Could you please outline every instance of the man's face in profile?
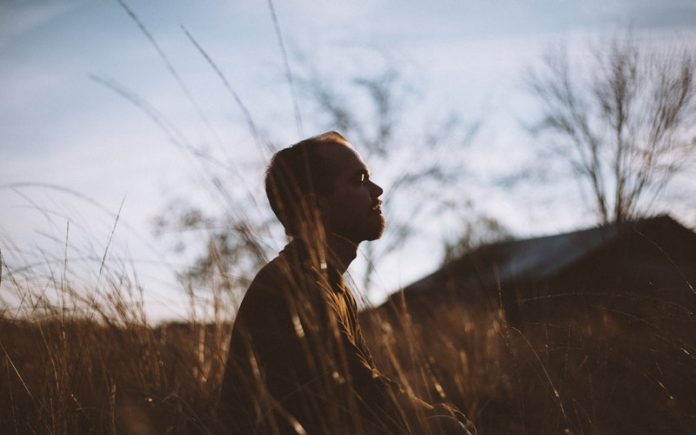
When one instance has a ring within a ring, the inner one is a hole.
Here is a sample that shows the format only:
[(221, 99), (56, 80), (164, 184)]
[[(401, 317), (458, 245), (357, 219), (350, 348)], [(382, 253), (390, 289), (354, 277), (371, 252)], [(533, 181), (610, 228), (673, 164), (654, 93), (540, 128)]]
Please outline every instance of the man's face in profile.
[(356, 243), (368, 240), (378, 239), (383, 233), (385, 222), (381, 209), (381, 202), (378, 198), (383, 192), (382, 188), (371, 181), (367, 167), (357, 152), (348, 144), (334, 143), (321, 148), (321, 155), (330, 167), (333, 174), (333, 192), (324, 196), (327, 207), (325, 217), (328, 231), (347, 238)]

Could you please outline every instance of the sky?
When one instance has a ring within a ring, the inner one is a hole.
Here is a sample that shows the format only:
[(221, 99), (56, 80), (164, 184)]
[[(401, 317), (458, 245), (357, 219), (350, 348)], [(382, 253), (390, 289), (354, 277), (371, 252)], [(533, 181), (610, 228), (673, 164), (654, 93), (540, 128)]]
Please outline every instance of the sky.
[[(187, 303), (174, 274), (191, 260), (153, 236), (152, 221), (172, 199), (180, 198), (214, 211), (219, 205), (215, 197), (205, 193), (205, 167), (182, 148), (182, 144), (204, 150), (244, 168), (244, 180), (229, 179), (230, 190), (242, 192), (261, 183), (268, 150), (255, 144), (239, 105), (185, 34), (187, 30), (214, 60), (266, 138), (277, 144), (291, 144), (300, 138), (293, 112), (293, 101), (268, 1), (170, 1), (126, 2), (157, 42), (165, 62), (119, 1), (4, 1), (0, 3), (0, 241), (4, 260), (13, 270), (42, 262), (55, 265), (67, 257), (76, 270), (71, 279), (87, 285), (98, 279), (103, 261), (131, 263), (145, 287), (149, 313), (155, 318), (175, 318), (184, 315)], [(356, 71), (373, 69), (388, 54), (418, 88), (413, 118), (452, 107), (466, 119), (485, 119), (475, 145), (465, 150), (468, 170), (478, 179), (502, 174), (529, 159), (530, 140), (521, 125), (531, 107), (520, 78), (525, 70), (536, 63), (549, 44), (565, 41), (572, 47), (632, 28), (635, 34), (662, 47), (696, 42), (696, 4), (686, 0), (497, 0), (433, 0), (429, 1), (361, 0), (346, 2), (276, 0), (273, 4), (291, 69), (297, 72), (308, 64), (336, 84), (349, 79)], [(570, 182), (552, 184), (531, 197), (523, 188), (506, 189), (472, 181), (466, 194), (480, 211), (496, 217), (519, 237), (558, 232), (592, 224), (594, 218)], [(377, 272), (376, 290), (369, 299), (378, 304), (387, 294), (432, 271), (440, 262), (442, 237), (455, 235), (458, 227), (453, 222), (428, 229), (404, 251), (390, 257)], [(301, 104), (304, 136), (319, 133), (324, 126), (312, 121), (311, 109)], [(675, 206), (673, 212), (688, 225), (696, 225), (692, 209)], [(266, 242), (280, 250), (283, 238), (271, 234)]]

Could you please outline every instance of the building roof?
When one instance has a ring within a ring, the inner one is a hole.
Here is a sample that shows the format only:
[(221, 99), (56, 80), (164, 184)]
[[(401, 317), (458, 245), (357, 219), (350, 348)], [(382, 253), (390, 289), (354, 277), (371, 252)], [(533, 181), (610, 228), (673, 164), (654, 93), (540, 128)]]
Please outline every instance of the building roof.
[(502, 285), (515, 281), (546, 281), (607, 245), (629, 235), (654, 234), (662, 234), (666, 231), (685, 231), (691, 233), (696, 241), (696, 235), (666, 214), (619, 224), (611, 224), (555, 235), (519, 240), (506, 241), (483, 246), (445, 265), (440, 269), (402, 289), (409, 296), (434, 288), (442, 287), (453, 280), (460, 286), (469, 286), (488, 287)]

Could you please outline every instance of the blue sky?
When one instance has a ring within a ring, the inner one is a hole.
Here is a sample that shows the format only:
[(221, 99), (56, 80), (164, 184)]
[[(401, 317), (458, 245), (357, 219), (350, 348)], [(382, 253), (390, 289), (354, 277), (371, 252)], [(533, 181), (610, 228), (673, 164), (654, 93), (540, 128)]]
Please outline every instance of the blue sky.
[[(266, 1), (167, 1), (129, 2), (169, 58), (215, 131), (208, 129), (145, 37), (116, 1), (5, 1), (0, 4), (0, 187), (0, 234), (5, 247), (11, 242), (25, 251), (42, 250), (59, 258), (65, 246), (66, 221), (70, 220), (70, 255), (77, 258), (91, 252), (98, 257), (107, 244), (117, 210), (124, 203), (113, 241), (112, 256), (133, 259), (148, 290), (154, 317), (180, 316), (185, 302), (170, 270), (188, 261), (171, 253), (151, 236), (151, 221), (171, 197), (183, 197), (214, 210), (214, 200), (201, 193), (201, 166), (174, 146), (144, 113), (89, 76), (112, 80), (150, 103), (196, 146), (204, 146), (251, 169), (248, 182), (260, 183), (266, 153), (250, 144), (241, 111), (181, 30), (183, 24), (215, 60), (265, 133), (278, 145), (297, 140), (290, 94)], [(521, 72), (536, 62), (547, 45), (565, 39), (572, 48), (631, 26), (640, 37), (666, 47), (694, 43), (696, 32), (696, 5), (692, 1), (624, 0), (516, 0), (405, 1), (385, 0), (338, 2), (275, 1), (275, 7), (293, 68), (299, 68), (299, 55), (338, 84), (356, 70), (371, 67), (376, 51), (389, 52), (420, 89), (419, 110), (411, 116), (421, 116), (445, 106), (455, 108), (467, 119), (487, 113), (479, 144), (467, 159), (476, 172), (489, 175), (525, 159), (530, 139), (518, 124), (530, 107), (520, 85)], [(473, 184), (468, 194), (480, 209), (499, 218), (520, 236), (560, 231), (592, 223), (593, 217), (576, 197), (573, 208), (553, 198), (578, 194), (568, 182), (548, 187), (548, 192), (530, 199), (521, 192)], [(436, 267), (442, 234), (434, 232), (383, 264), (374, 301)], [(103, 208), (88, 204), (71, 193), (21, 183), (44, 183), (59, 186), (96, 200)], [(5, 261), (16, 267), (28, 262), (37, 252), (9, 256), (4, 249)], [(675, 211), (690, 226), (696, 224), (693, 212)], [(86, 261), (84, 282), (94, 275), (94, 265)], [(271, 238), (267, 243), (281, 245), (283, 240)], [(311, 110), (303, 107), (307, 119)]]

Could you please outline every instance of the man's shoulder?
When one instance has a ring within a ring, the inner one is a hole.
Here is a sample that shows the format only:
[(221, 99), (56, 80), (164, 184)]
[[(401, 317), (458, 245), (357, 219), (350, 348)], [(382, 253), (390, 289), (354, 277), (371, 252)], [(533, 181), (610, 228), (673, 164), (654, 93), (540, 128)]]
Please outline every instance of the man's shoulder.
[(314, 290), (317, 286), (321, 287), (321, 275), (310, 266), (305, 259), (290, 255), (284, 250), (276, 257), (261, 268), (253, 280), (244, 296), (243, 305), (259, 303), (282, 304), (286, 303), (290, 300), (297, 297), (306, 298), (319, 293)]
[(284, 292), (281, 268), (278, 262), (278, 258), (275, 258), (261, 268), (252, 281), (245, 293), (236, 315), (235, 325), (235, 329), (239, 328), (243, 326), (256, 325), (254, 328), (258, 328), (259, 323), (257, 322), (275, 317), (284, 310), (284, 300), (282, 296)]
[(277, 295), (281, 292), (281, 288), (286, 282), (284, 270), (285, 268), (281, 263), (284, 261), (278, 256), (263, 266), (258, 272), (250, 284), (245, 296), (245, 298), (252, 296), (260, 297)]
[(285, 287), (296, 284), (304, 285), (308, 284), (307, 279), (315, 281), (318, 275), (317, 268), (311, 266), (308, 256), (296, 245), (292, 243), (285, 247), (277, 256), (261, 268), (250, 285), (250, 290), (253, 288), (263, 288), (268, 286), (279, 287), (277, 286)]
[(258, 272), (252, 281), (244, 295), (242, 302), (237, 312), (237, 322), (246, 323), (250, 322), (255, 324), (262, 319), (274, 318), (278, 319), (285, 318), (289, 311), (289, 307), (294, 306), (299, 297), (308, 302), (313, 294), (318, 293), (309, 289), (316, 280), (310, 271), (301, 263), (294, 262), (282, 253), (263, 266)]

